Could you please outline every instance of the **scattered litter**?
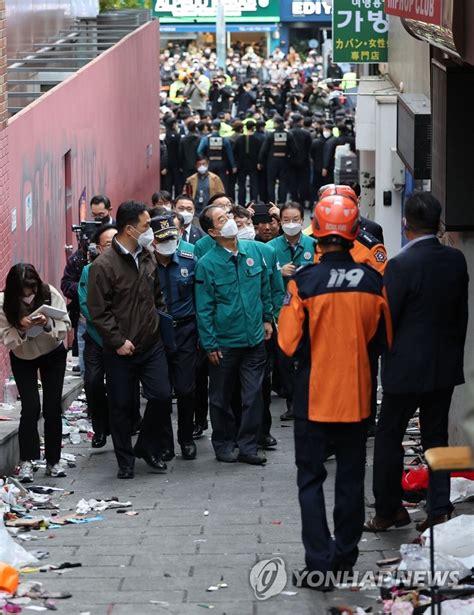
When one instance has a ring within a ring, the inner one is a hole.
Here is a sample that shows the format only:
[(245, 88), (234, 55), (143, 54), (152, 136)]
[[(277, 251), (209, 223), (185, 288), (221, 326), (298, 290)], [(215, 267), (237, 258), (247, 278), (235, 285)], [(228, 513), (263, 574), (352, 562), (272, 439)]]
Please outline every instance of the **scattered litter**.
[(208, 587), (206, 591), (210, 592), (217, 591), (218, 591), (219, 587), (215, 586), (212, 586), (212, 585)]
[(164, 601), (150, 600), (150, 603), (153, 604), (165, 607), (168, 607), (169, 605), (169, 603)]
[(298, 594), (298, 592), (292, 591), (283, 591), (282, 590), (281, 595), (290, 596), (294, 596)]
[(200, 607), (208, 609), (213, 609), (214, 607), (215, 606), (205, 603), (198, 603), (197, 606)]
[(271, 524), (274, 525), (281, 525), (282, 523), (282, 521), (278, 520), (275, 520), (271, 521)]
[[(466, 540), (466, 536), (474, 536), (474, 515), (461, 515), (451, 519), (445, 523), (434, 526), (434, 541), (437, 553), (454, 557), (458, 559), (472, 556), (472, 541)], [(429, 529), (422, 534), (425, 545), (429, 547)]]
[(207, 510), (204, 511), (204, 516), (208, 516), (209, 515), (209, 511)]
[(137, 511), (133, 511), (134, 510), (130, 511), (126, 511), (125, 514), (129, 516), (137, 516), (139, 513)]
[[(471, 615), (474, 611), (474, 597), (466, 600), (458, 599), (447, 600), (442, 603), (442, 615)], [(425, 611), (425, 615), (434, 615), (434, 610), (430, 607)]]
[[(400, 571), (425, 571), (430, 569), (430, 553), (428, 547), (417, 544), (402, 544), (400, 548), (402, 559), (399, 568)], [(435, 570), (439, 572), (458, 572), (463, 576), (468, 575), (470, 571), (461, 562), (450, 555), (440, 551), (437, 549), (435, 555)], [(445, 581), (449, 581), (448, 576)]]
[(10, 535), (3, 522), (3, 516), (0, 515), (0, 561), (10, 565), (18, 569), (24, 566), (37, 564), (39, 562), (34, 556), (29, 553), (20, 545), (16, 543)]
[(466, 501), (474, 497), (474, 481), (466, 478), (455, 477), (450, 479), (450, 486), (451, 492), (450, 499), (451, 503), (455, 503), (462, 502)]
[(32, 606), (25, 607), (26, 609), (34, 611), (44, 611), (48, 610), (47, 607), (41, 606), (32, 605)]
[(78, 503), (76, 507), (76, 513), (82, 515), (86, 514), (92, 511), (97, 512), (102, 512), (110, 508), (124, 508), (133, 506), (131, 502), (119, 502), (115, 500), (111, 499), (107, 500), (99, 500), (91, 499), (89, 500), (81, 499)]

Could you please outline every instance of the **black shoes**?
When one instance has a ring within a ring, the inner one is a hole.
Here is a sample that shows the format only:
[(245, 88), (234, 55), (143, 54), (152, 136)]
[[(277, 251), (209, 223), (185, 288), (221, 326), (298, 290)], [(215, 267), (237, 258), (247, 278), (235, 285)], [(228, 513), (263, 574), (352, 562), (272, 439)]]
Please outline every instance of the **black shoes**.
[(142, 418), (140, 418), (133, 424), (132, 429), (132, 436), (137, 435), (140, 431), (142, 423)]
[(186, 444), (181, 445), (182, 457), (185, 460), (192, 460), (196, 459), (197, 451), (196, 446), (193, 442)]
[(197, 440), (198, 439), (202, 438), (203, 434), (203, 430), (201, 426), (197, 425), (194, 427), (193, 434), (193, 439)]
[(105, 446), (107, 441), (107, 437), (105, 434), (101, 433), (95, 433), (92, 439), (92, 440), (91, 444), (92, 448), (98, 449), (103, 447)]
[(268, 434), (261, 437), (258, 442), (258, 446), (263, 449), (266, 450), (271, 449), (277, 446), (277, 441), (274, 437), (269, 434)]
[(267, 461), (266, 457), (256, 454), (238, 454), (237, 461), (248, 464), (253, 465), (264, 465)]
[(166, 464), (161, 457), (155, 455), (150, 453), (142, 453), (135, 450), (135, 456), (144, 460), (147, 465), (152, 468), (155, 472), (160, 473), (165, 473), (167, 469), (167, 465)]
[(124, 467), (120, 467), (116, 477), (119, 479), (133, 479), (134, 477), (134, 467), (125, 466)]
[(193, 439), (200, 439), (208, 428), (208, 423), (206, 422), (205, 424), (201, 425), (197, 423), (194, 426), (193, 435)]
[(237, 460), (237, 455), (234, 453), (221, 453), (223, 454), (216, 455), (216, 459), (219, 461), (226, 463), (235, 463)]
[(289, 421), (294, 419), (293, 409), (293, 405), (292, 401), (286, 399), (287, 411), (280, 416), (280, 420), (285, 421)]
[(166, 461), (171, 461), (175, 456), (174, 450), (168, 449), (163, 449), (160, 454), (159, 456), (163, 461), (168, 462)]

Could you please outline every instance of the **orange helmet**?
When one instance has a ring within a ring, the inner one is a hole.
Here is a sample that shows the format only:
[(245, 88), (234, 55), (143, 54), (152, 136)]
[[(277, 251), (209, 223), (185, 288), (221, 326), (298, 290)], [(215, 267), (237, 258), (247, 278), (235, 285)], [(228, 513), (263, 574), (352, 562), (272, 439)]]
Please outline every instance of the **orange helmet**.
[(313, 234), (318, 239), (330, 236), (338, 236), (351, 242), (355, 240), (358, 234), (360, 221), (359, 216), (359, 209), (353, 199), (342, 195), (331, 195), (321, 199), (316, 205), (312, 222)]
[(319, 199), (334, 195), (340, 195), (352, 199), (358, 205), (358, 200), (357, 196), (355, 192), (350, 186), (346, 185), (327, 184), (323, 186), (319, 189), (318, 194)]

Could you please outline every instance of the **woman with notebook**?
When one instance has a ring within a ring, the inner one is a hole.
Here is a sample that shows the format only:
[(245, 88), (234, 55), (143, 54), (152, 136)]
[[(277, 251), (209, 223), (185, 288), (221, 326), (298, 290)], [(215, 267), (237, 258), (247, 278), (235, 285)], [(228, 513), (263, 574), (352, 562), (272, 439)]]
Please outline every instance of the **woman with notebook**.
[(21, 482), (33, 482), (33, 460), (40, 459), (40, 443), (37, 425), (41, 410), (37, 380), (38, 370), (42, 381), (46, 474), (53, 477), (63, 477), (65, 473), (60, 464), (62, 429), (62, 407), (61, 402), (67, 352), (63, 342), (71, 325), (63, 297), (54, 287), (43, 282), (32, 264), (18, 263), (11, 268), (6, 279), (5, 289), (0, 295), (0, 342), (9, 349), (11, 367), (21, 400), (21, 411), (19, 431), (20, 464), (18, 477)]

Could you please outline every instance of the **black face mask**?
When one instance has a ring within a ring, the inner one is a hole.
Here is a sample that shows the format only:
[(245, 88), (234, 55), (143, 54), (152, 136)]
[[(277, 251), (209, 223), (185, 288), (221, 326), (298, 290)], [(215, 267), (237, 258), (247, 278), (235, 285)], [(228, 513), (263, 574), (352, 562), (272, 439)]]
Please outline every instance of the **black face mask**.
[(102, 217), (98, 216), (94, 217), (94, 219), (96, 222), (100, 222), (102, 224), (108, 224), (110, 221), (110, 217), (108, 214), (106, 217)]

